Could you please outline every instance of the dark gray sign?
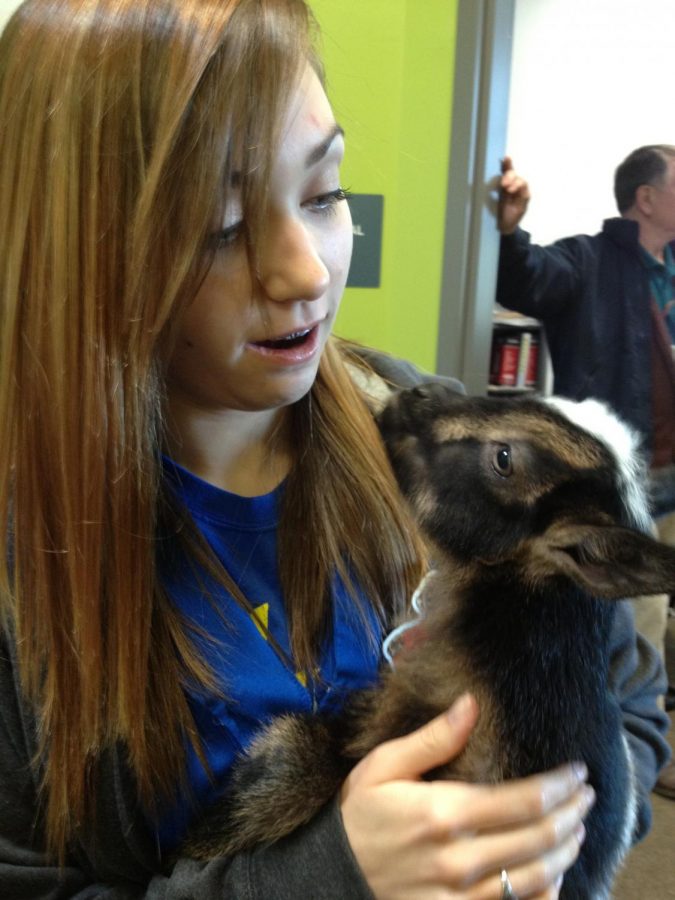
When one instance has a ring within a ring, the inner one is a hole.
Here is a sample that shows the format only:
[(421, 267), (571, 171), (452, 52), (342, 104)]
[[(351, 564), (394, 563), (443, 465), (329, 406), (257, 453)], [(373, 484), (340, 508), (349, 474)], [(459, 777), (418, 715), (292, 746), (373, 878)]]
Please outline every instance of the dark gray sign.
[(383, 213), (384, 195), (354, 194), (348, 198), (353, 222), (353, 253), (347, 283), (347, 287), (358, 287), (375, 288), (380, 286), (380, 278), (382, 243)]

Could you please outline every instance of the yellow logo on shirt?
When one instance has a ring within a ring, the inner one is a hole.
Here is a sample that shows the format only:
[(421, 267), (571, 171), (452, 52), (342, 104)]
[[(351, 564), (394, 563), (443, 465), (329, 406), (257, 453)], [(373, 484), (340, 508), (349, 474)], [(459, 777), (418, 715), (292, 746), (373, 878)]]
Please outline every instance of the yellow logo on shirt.
[[(254, 624), (263, 638), (267, 641), (267, 634), (269, 630), (269, 603), (264, 603), (254, 608), (253, 613), (251, 617)], [(307, 689), (307, 677), (305, 672), (301, 671), (297, 671), (294, 676), (304, 688)]]

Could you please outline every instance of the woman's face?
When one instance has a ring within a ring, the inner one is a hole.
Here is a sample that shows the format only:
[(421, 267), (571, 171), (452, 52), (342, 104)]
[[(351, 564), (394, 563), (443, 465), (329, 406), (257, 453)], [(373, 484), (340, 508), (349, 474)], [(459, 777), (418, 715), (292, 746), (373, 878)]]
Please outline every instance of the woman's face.
[(269, 212), (261, 244), (257, 248), (257, 273), (250, 272), (241, 225), (241, 210), (235, 198), (213, 230), (220, 235), (214, 260), (197, 294), (179, 321), (177, 344), (168, 364), (168, 385), (170, 401), (212, 413), (221, 410), (270, 411), (297, 401), (310, 390), (345, 287), (352, 247), (351, 213), (340, 188), (339, 169), (345, 144), (317, 75), (308, 68), (291, 100), (271, 174)]

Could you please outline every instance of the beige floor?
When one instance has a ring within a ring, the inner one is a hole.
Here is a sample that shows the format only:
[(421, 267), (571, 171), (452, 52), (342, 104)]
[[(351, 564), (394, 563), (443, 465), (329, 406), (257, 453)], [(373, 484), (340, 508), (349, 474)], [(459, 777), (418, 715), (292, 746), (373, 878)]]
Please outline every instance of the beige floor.
[[(675, 800), (669, 800), (653, 794), (653, 827), (647, 838), (633, 850), (615, 888), (614, 900), (675, 900)], [(669, 671), (671, 684), (675, 684), (675, 618), (670, 617), (666, 649), (666, 658)], [(675, 731), (671, 729), (670, 742), (675, 752)], [(675, 714), (671, 712), (671, 721), (675, 729)]]

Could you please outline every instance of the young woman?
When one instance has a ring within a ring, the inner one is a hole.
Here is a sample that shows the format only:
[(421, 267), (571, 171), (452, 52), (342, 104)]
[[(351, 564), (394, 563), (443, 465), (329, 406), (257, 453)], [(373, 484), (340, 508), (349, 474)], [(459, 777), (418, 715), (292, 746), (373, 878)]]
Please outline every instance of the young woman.
[[(345, 140), (326, 100), (304, 0), (26, 0), (11, 19), (0, 42), (0, 205), (1, 273), (0, 483), (3, 637), (0, 659), (0, 880), (3, 897), (212, 898), (494, 898), (516, 894), (522, 898), (553, 898), (583, 839), (583, 817), (593, 799), (581, 762), (499, 787), (427, 782), (422, 774), (461, 751), (479, 712), (470, 696), (419, 732), (381, 746), (354, 769), (334, 803), (298, 832), (270, 847), (204, 864), (180, 856), (181, 841), (259, 725), (282, 711), (329, 711), (351, 690), (376, 678), (382, 631), (418, 581), (424, 565), (366, 405), (346, 366), (346, 351), (330, 335), (350, 264), (351, 222), (338, 174)], [(633, 632), (627, 627), (614, 641), (626, 718), (645, 794), (665, 753), (655, 701), (659, 672), (651, 657), (638, 657)]]

